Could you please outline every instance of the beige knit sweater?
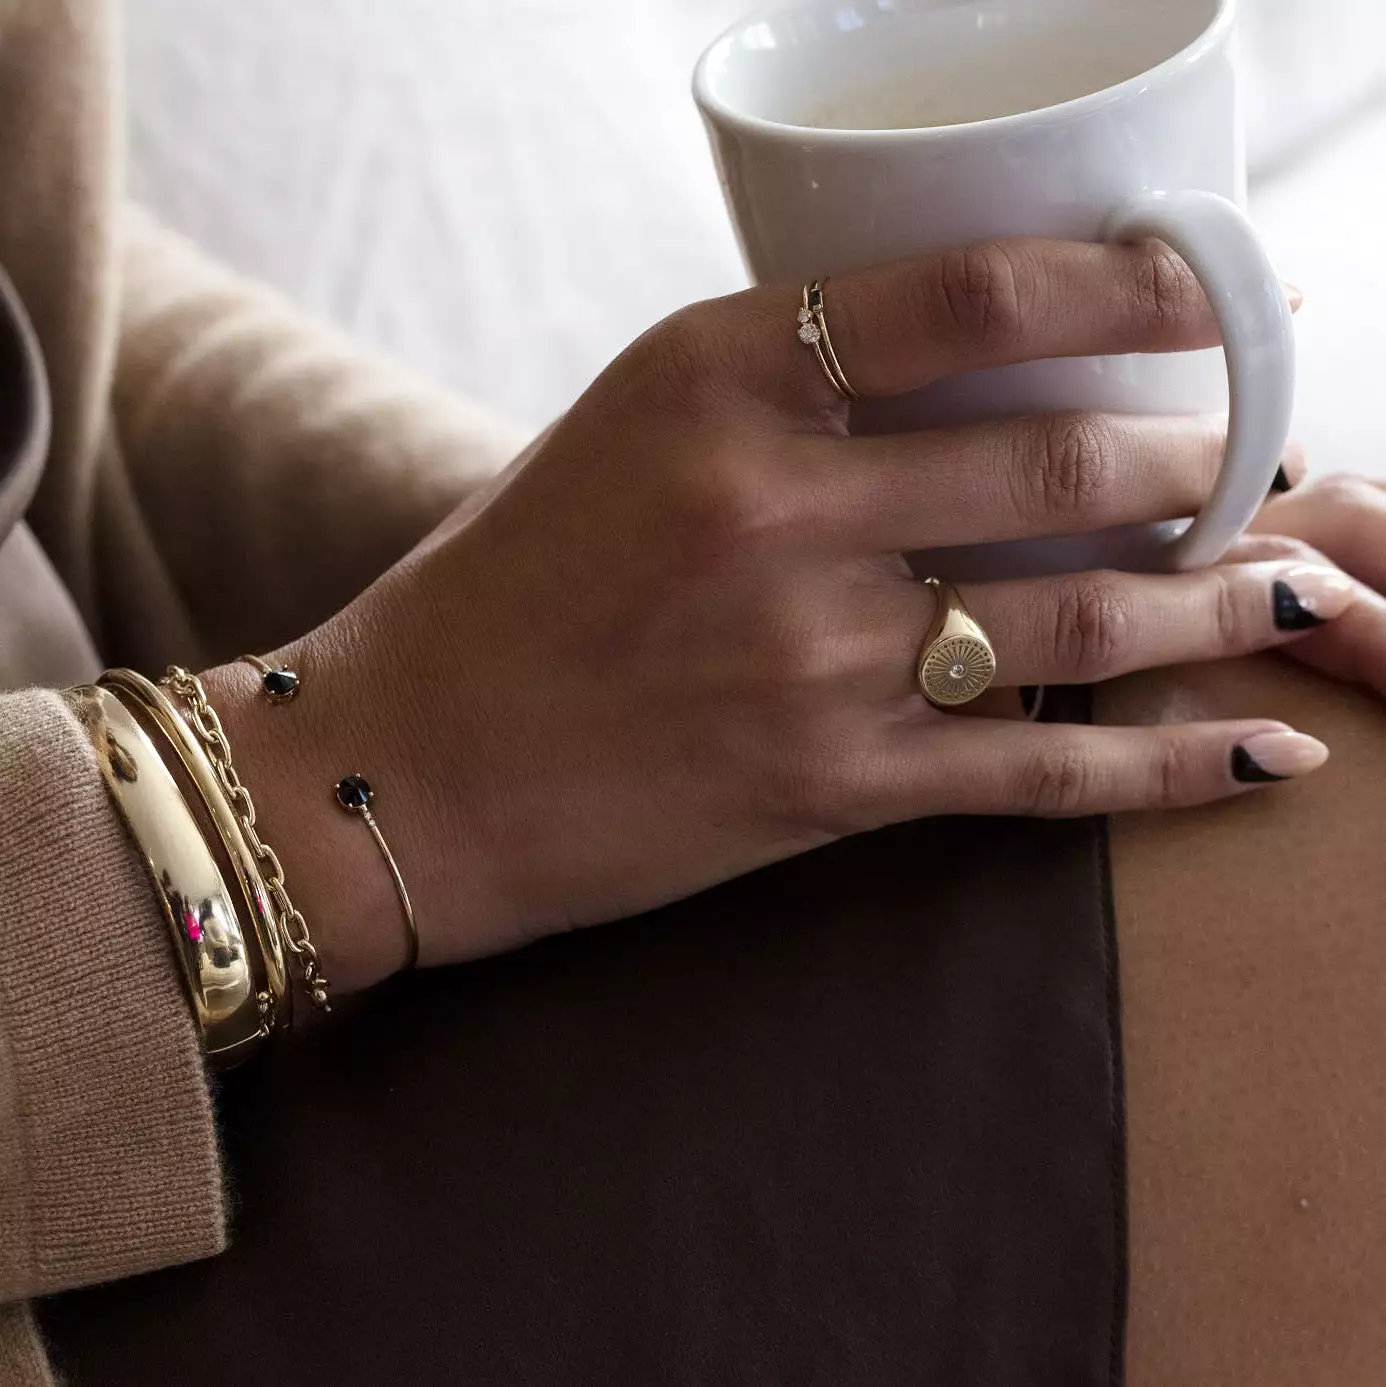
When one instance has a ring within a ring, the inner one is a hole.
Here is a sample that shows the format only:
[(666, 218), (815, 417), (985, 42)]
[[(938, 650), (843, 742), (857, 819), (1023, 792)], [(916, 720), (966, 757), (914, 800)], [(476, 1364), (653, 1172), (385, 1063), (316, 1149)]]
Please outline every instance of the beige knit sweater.
[[(215, 1254), (227, 1238), (215, 1134), (196, 1038), (152, 891), (109, 803), (83, 736), (56, 688), (91, 677), (103, 661), (157, 670), (172, 659), (195, 666), (304, 631), (348, 600), (517, 450), (521, 438), (481, 412), (361, 354), (266, 293), (219, 269), (120, 201), (119, 119), (112, 114), (112, 15), (100, 0), (0, 0), (0, 264), (14, 282), (23, 310), (0, 300), (0, 692), (0, 724), (0, 1387), (49, 1381), (25, 1301), (30, 1297)], [(52, 431), (48, 438), (34, 372), (41, 351), (52, 389)]]

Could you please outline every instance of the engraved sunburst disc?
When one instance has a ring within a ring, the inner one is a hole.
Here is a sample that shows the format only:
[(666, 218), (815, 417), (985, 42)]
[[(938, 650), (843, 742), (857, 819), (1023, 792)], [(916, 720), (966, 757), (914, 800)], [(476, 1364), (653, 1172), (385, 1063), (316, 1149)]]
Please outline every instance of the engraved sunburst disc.
[(988, 688), (996, 673), (995, 657), (987, 644), (973, 636), (953, 635), (936, 642), (923, 654), (919, 669), (919, 682), (926, 697), (934, 704), (945, 707), (958, 706), (972, 701)]

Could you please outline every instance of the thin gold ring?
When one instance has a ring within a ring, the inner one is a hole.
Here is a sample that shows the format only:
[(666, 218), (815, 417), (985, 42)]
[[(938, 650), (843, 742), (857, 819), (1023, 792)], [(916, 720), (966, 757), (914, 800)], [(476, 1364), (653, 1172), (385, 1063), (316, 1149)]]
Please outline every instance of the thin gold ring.
[(970, 614), (953, 584), (939, 578), (930, 578), (923, 581), (937, 592), (938, 606), (917, 661), (916, 674), (921, 693), (934, 706), (945, 709), (964, 705), (979, 697), (992, 684), (996, 671), (995, 652), (984, 630)]
[(803, 287), (801, 305), (798, 315), (798, 338), (805, 345), (812, 349), (826, 377), (840, 396), (850, 402), (862, 398), (847, 379), (833, 345), (828, 324), (824, 300), (825, 281), (815, 279)]

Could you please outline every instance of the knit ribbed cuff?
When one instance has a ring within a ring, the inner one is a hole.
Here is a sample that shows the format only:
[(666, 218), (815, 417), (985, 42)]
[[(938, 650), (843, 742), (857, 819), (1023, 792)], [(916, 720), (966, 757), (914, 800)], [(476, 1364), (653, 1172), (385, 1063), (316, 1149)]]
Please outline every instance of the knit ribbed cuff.
[(0, 978), (0, 1302), (26, 1298), (213, 1255), (224, 1247), (224, 1204), (209, 1094), (196, 1032), (151, 883), (108, 798), (91, 749), (73, 714), (58, 694), (37, 691), (0, 697)]

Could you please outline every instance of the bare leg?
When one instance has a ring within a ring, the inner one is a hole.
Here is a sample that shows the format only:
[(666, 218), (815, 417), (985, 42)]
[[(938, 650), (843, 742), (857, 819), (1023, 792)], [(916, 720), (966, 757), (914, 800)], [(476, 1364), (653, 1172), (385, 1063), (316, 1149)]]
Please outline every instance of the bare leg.
[(1386, 708), (1375, 698), (1333, 685), (1273, 657), (1122, 681), (1101, 697), (1102, 722), (1145, 722), (1225, 715), (1278, 716), (1330, 743), (1335, 759), (1318, 776), (1215, 808), (1171, 816), (1131, 815), (1113, 824), (1113, 860), (1124, 994), (1132, 1235), (1132, 1295), (1129, 1346), (1129, 1387), (1377, 1387), (1386, 1381)]

